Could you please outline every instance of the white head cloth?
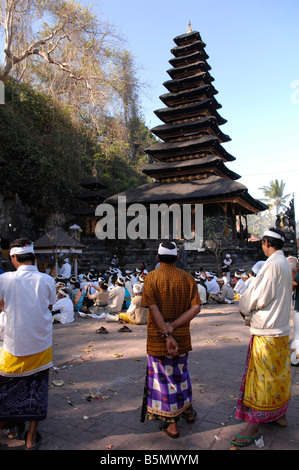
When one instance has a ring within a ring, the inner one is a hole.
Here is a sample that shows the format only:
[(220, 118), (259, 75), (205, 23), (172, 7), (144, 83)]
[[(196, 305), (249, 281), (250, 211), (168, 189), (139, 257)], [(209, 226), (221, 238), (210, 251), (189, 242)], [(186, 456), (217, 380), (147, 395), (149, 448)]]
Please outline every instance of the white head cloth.
[(143, 288), (143, 285), (138, 283), (134, 284), (133, 288), (133, 292), (134, 294), (138, 294), (142, 292)]
[(59, 293), (65, 297), (69, 298), (69, 296), (63, 289), (59, 289), (58, 292)]
[(282, 240), (283, 241), (285, 240), (283, 236), (280, 235), (280, 234), (270, 230), (268, 230), (264, 232), (264, 236), (266, 236)]
[(13, 247), (10, 251), (10, 256), (21, 254), (25, 254), (30, 253), (34, 254), (34, 247), (33, 242), (32, 244), (28, 244), (22, 247)]
[(117, 276), (117, 281), (122, 287), (124, 284), (124, 279), (123, 278), (119, 276), (118, 278)]
[(162, 243), (160, 243), (158, 250), (158, 254), (163, 255), (171, 255), (176, 256), (177, 254), (177, 247), (175, 243), (173, 241), (173, 246), (175, 246), (171, 249), (167, 248), (162, 246)]

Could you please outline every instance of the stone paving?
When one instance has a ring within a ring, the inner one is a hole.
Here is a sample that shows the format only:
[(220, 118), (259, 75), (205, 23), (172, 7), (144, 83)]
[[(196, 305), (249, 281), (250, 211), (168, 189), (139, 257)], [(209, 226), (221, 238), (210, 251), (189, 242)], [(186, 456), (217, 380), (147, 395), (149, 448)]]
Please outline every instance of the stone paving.
[[(71, 324), (65, 325), (55, 324), (53, 334), (54, 366), (50, 373), (49, 408), (47, 421), (41, 422), (39, 428), (42, 438), (41, 450), (98, 450), (107, 455), (107, 451), (140, 451), (147, 452), (168, 451), (185, 452), (209, 450), (231, 450), (230, 438), (244, 427), (244, 423), (235, 418), (235, 409), (244, 368), (250, 335), (238, 312), (238, 304), (224, 306), (212, 304), (203, 308), (201, 312), (192, 322), (191, 327), (193, 350), (189, 356), (189, 366), (193, 387), (194, 406), (197, 411), (197, 419), (192, 425), (180, 420), (180, 438), (173, 440), (160, 431), (158, 422), (147, 421), (141, 424), (140, 417), (146, 366), (146, 325), (129, 325), (132, 331), (126, 334), (118, 331), (122, 325), (89, 318), (78, 318)], [(283, 429), (269, 425), (261, 426), (265, 445), (261, 449), (254, 444), (243, 449), (250, 450), (299, 450), (299, 438), (298, 410), (299, 404), (299, 368), (292, 366), (292, 396), (288, 413), (288, 427)], [(24, 450), (24, 441), (8, 439), (1, 430), (0, 437), (0, 450)], [(95, 333), (100, 326), (105, 326), (109, 332), (105, 335)]]

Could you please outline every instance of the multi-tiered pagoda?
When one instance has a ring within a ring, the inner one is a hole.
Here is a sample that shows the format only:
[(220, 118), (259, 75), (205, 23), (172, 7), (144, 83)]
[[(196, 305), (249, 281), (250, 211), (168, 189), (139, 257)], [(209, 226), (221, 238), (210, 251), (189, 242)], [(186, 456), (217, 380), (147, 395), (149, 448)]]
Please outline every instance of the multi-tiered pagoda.
[(264, 204), (250, 196), (246, 187), (237, 181), (241, 177), (227, 168), (226, 163), (236, 159), (223, 148), (222, 144), (230, 141), (230, 137), (223, 133), (219, 128), (227, 121), (220, 116), (218, 111), (221, 107), (215, 97), (217, 92), (212, 83), (214, 79), (209, 72), (211, 68), (207, 62), (208, 56), (205, 51), (205, 45), (198, 31), (192, 31), (189, 24), (188, 33), (174, 38), (175, 47), (171, 51), (174, 57), (169, 61), (172, 67), (167, 72), (171, 78), (163, 84), (169, 92), (159, 96), (165, 107), (155, 111), (156, 116), (164, 123), (151, 130), (161, 141), (145, 149), (152, 162), (140, 169), (155, 181), (107, 198), (106, 203), (117, 204), (118, 196), (126, 196), (126, 204), (141, 203), (145, 205), (166, 203), (170, 205), (174, 203), (195, 205), (202, 204), (204, 217), (225, 217), (230, 220), (233, 237), (244, 236), (240, 227), (246, 228), (247, 215), (257, 213), (268, 208)]
[(105, 200), (106, 196), (102, 192), (102, 190), (107, 188), (108, 184), (98, 177), (97, 171), (94, 167), (92, 171), (92, 176), (85, 179), (80, 182), (81, 190), (77, 195), (77, 199), (82, 200), (83, 205), (72, 210), (72, 214), (77, 217), (83, 222), (84, 226), (84, 235), (90, 235), (95, 233), (95, 227), (98, 219), (95, 215), (95, 211), (97, 206)]

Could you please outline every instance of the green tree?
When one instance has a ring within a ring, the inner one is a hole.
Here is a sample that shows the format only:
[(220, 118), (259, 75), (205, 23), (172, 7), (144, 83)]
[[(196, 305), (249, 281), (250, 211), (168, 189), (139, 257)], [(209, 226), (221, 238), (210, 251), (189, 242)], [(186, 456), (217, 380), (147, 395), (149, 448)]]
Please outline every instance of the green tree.
[(1, 194), (18, 194), (22, 202), (30, 207), (33, 217), (44, 217), (51, 211), (67, 212), (74, 205), (75, 195), (78, 191), (80, 176), (83, 170), (81, 158), (85, 153), (91, 152), (92, 143), (83, 127), (75, 126), (66, 110), (58, 103), (46, 96), (36, 92), (29, 85), (17, 83), (12, 79), (8, 79), (6, 85), (6, 104), (0, 108), (0, 153), (7, 162), (5, 166), (1, 168)]
[(281, 180), (280, 182), (276, 179), (270, 182), (269, 186), (264, 186), (258, 189), (263, 190), (265, 196), (263, 199), (268, 205), (271, 211), (274, 207), (276, 210), (276, 214), (279, 214), (280, 209), (285, 208), (285, 201), (289, 198), (290, 194), (284, 195), (285, 183)]

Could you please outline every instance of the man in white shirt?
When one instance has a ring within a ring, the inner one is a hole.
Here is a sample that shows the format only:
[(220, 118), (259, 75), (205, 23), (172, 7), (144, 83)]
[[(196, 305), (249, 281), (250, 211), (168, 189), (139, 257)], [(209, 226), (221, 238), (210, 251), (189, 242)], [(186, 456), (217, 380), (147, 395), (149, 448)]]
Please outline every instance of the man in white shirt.
[(65, 289), (58, 289), (57, 300), (53, 306), (52, 311), (54, 314), (52, 318), (53, 322), (59, 322), (63, 324), (70, 323), (74, 321), (74, 308), (73, 303)]
[(230, 282), (230, 272), (232, 265), (232, 260), (230, 254), (226, 254), (225, 258), (222, 263), (223, 270), (228, 274), (226, 274), (228, 282)]
[(0, 352), (0, 421), (3, 428), (3, 422), (8, 423), (11, 430), (15, 420), (19, 424), (16, 433), (25, 428), (25, 421), (31, 421), (25, 440), (25, 449), (37, 449), (41, 441), (41, 437), (37, 430), (39, 421), (45, 419), (47, 414), (49, 369), (52, 365), (52, 317), (50, 309), (56, 299), (55, 280), (47, 274), (39, 272), (34, 264), (35, 260), (33, 243), (29, 240), (19, 239), (12, 243), (10, 249), (10, 259), (16, 271), (3, 273), (0, 277), (0, 296), (2, 309), (5, 314), (6, 320), (4, 328), (3, 346)]
[(63, 262), (63, 264), (59, 272), (60, 276), (62, 276), (63, 279), (67, 279), (67, 280), (71, 278), (71, 265), (68, 258), (65, 258)]
[(204, 288), (203, 282), (202, 284), (203, 280), (201, 277), (203, 275), (197, 276), (196, 275), (195, 279), (200, 297), (200, 299), (202, 303), (202, 305), (205, 305), (207, 302), (207, 290), (205, 286)]
[(207, 293), (211, 295), (213, 294), (217, 294), (219, 291), (219, 287), (217, 283), (217, 279), (212, 273), (208, 272), (206, 274), (207, 278), (206, 283), (207, 289)]
[(247, 274), (243, 273), (235, 286), (234, 290), (237, 295), (238, 293), (241, 297), (244, 294), (247, 289), (247, 287), (246, 283), (245, 283), (248, 278)]
[[(265, 254), (268, 258), (256, 278), (242, 296), (239, 305), (240, 312), (250, 326), (251, 337), (247, 357), (246, 372), (243, 377), (237, 408), (236, 417), (248, 422), (245, 429), (230, 441), (235, 445), (243, 447), (252, 443), (259, 438), (259, 424), (272, 423), (284, 428), (287, 424), (286, 415), (291, 394), (291, 367), (289, 338), (292, 289), (292, 280), (291, 269), (282, 250), (284, 239), (283, 232), (273, 227), (265, 232), (262, 241), (262, 247)], [(257, 377), (262, 379), (256, 381)]]

